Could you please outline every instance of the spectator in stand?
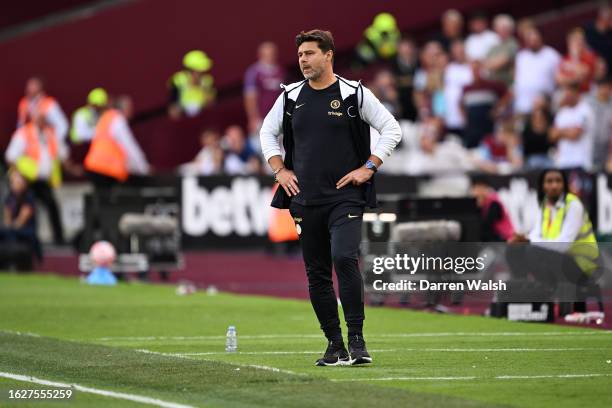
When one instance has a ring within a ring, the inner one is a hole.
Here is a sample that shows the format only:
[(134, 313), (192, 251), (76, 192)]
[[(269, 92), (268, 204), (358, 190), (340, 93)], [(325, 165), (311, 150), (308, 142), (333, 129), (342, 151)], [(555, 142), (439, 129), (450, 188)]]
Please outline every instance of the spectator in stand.
[(529, 28), (525, 33), (526, 48), (518, 52), (515, 63), (514, 76), (514, 93), (515, 97), (514, 108), (516, 113), (523, 115), (527, 115), (532, 111), (535, 100), (542, 95), (550, 97), (555, 89), (555, 77), (561, 58), (558, 52), (549, 46), (544, 45), (542, 37), (539, 31), (535, 28)]
[(463, 34), (464, 22), (463, 17), (460, 12), (454, 9), (450, 9), (445, 11), (441, 19), (441, 25), (442, 31), (432, 38), (433, 41), (437, 41), (443, 48), (446, 52), (450, 52), (451, 46), (452, 43), (457, 40), (463, 40)]
[(550, 112), (549, 103), (545, 97), (541, 97), (536, 100), (534, 107), (527, 120), (523, 128), (522, 135), (523, 152), (527, 169), (543, 169), (553, 167), (553, 162), (549, 154), (552, 145), (549, 140), (548, 134), (552, 123), (552, 116)]
[(272, 107), (281, 90), (280, 86), (285, 76), (284, 69), (277, 63), (277, 45), (271, 42), (264, 42), (258, 46), (258, 61), (251, 65), (247, 70), (244, 77), (244, 103), (248, 121), (248, 128), (249, 134), (257, 134), (264, 117)]
[(469, 60), (484, 60), (491, 49), (500, 43), (500, 38), (496, 33), (488, 29), (488, 24), (487, 15), (481, 11), (476, 11), (470, 18), (469, 24), (470, 32), (466, 40), (465, 46), (466, 50), (466, 54)]
[(371, 25), (364, 31), (363, 38), (356, 47), (356, 55), (358, 65), (368, 65), (378, 61), (389, 61), (397, 54), (397, 48), (401, 35), (400, 30), (398, 29), (395, 17), (389, 13), (384, 12), (376, 15)]
[(9, 179), (9, 193), (4, 202), (3, 211), (3, 221), (4, 225), (0, 230), (0, 242), (3, 249), (9, 242), (18, 242), (26, 244), (29, 248), (31, 253), (35, 254), (39, 260), (42, 260), (42, 250), (37, 235), (34, 197), (29, 188), (27, 180), (15, 169), (10, 169), (8, 173)]
[(468, 148), (473, 148), (477, 147), (486, 135), (493, 133), (495, 118), (503, 111), (509, 100), (510, 96), (504, 83), (485, 79), (482, 75), (482, 64), (476, 60), (471, 62), (473, 81), (471, 84), (464, 87), (460, 101), (461, 107), (465, 121), (465, 128), (463, 138), (464, 146)]
[(532, 28), (537, 28), (533, 20), (529, 18), (523, 18), (518, 20), (517, 27), (517, 34), (519, 42), (519, 47), (526, 47), (528, 34)]
[(612, 171), (612, 143), (610, 143), (612, 136), (612, 76), (598, 80), (593, 94), (588, 96), (587, 100), (593, 113), (594, 119), (594, 125), (593, 136), (594, 140), (593, 159), (593, 169), (596, 171)]
[(562, 169), (567, 168), (581, 168), (588, 171), (592, 168), (593, 162), (593, 150), (594, 142), (593, 138), (594, 128), (594, 119), (592, 110), (586, 101), (581, 101), (581, 96), (579, 84), (568, 84), (563, 89), (563, 94), (561, 102), (561, 107), (557, 113), (554, 120), (554, 124), (550, 131), (549, 135), (550, 141), (558, 144), (558, 149), (555, 166)]
[(607, 68), (607, 73), (612, 75), (612, 8), (608, 2), (605, 2), (600, 5), (597, 16), (594, 22), (589, 24), (585, 28), (585, 33), (586, 41), (591, 49), (605, 61)]
[(389, 70), (380, 70), (375, 76), (371, 87), (370, 88), (373, 93), (380, 101), (383, 105), (393, 116), (397, 118), (400, 116), (401, 108), (394, 75)]
[(421, 64), (415, 75), (414, 84), (414, 99), (419, 119), (422, 120), (426, 119), (440, 111), (443, 110), (443, 81), (444, 71), (448, 58), (446, 54), (439, 43), (434, 41), (429, 41), (423, 48), (420, 56)]
[(403, 38), (398, 45), (398, 54), (392, 67), (394, 73), (397, 81), (397, 88), (401, 112), (401, 118), (414, 122), (416, 120), (417, 114), (413, 96), (414, 88), (414, 79), (418, 65), (418, 50), (415, 41), (410, 38)]
[(170, 96), (170, 101), (168, 111), (170, 118), (177, 119), (184, 115), (192, 117), (197, 115), (214, 101), (216, 94), (213, 84), (213, 78), (208, 72), (212, 67), (213, 62), (206, 53), (200, 50), (193, 50), (184, 55), (183, 61), (184, 69), (175, 73), (169, 80)]
[(443, 132), (444, 126), (441, 118), (430, 117), (421, 123), (419, 131), (419, 148), (412, 151), (405, 162), (405, 170), (407, 174), (414, 175), (426, 174), (431, 175), (441, 175), (448, 174), (452, 175), (458, 172), (466, 172), (474, 169), (473, 163), (468, 152), (461, 144), (458, 138), (450, 136), (443, 139)]
[(479, 159), (477, 164), (480, 169), (488, 173), (499, 174), (510, 174), (521, 169), (523, 162), (523, 158), (520, 143), (520, 137), (515, 133), (514, 125), (511, 121), (507, 121), (500, 124), (495, 133), (485, 137), (480, 144), (478, 153)]
[(60, 142), (53, 127), (48, 123), (47, 116), (42, 108), (31, 113), (33, 120), (26, 120), (25, 125), (18, 128), (13, 135), (5, 153), (5, 161), (15, 167), (18, 172), (28, 181), (35, 196), (46, 208), (48, 213), (53, 232), (54, 243), (62, 246), (65, 242), (58, 204), (52, 189), (60, 186), (62, 179), (62, 163), (67, 157), (66, 145)]
[(261, 173), (261, 163), (257, 154), (247, 142), (243, 129), (237, 125), (232, 125), (227, 128), (223, 140), (223, 144), (225, 148), (224, 173), (228, 175), (249, 175)]
[(447, 66), (444, 73), (444, 100), (445, 104), (444, 117), (444, 121), (446, 128), (446, 132), (455, 134), (461, 137), (463, 133), (465, 122), (460, 106), (461, 97), (464, 87), (470, 84), (473, 79), (472, 69), (466, 58), (463, 40), (454, 40), (451, 46), (451, 61)]
[(505, 242), (514, 235), (514, 229), (509, 215), (500, 199), (485, 177), (475, 177), (472, 181), (471, 193), (476, 200), (477, 205), (481, 211), (481, 242)]
[(217, 175), (222, 173), (223, 165), (223, 150), (221, 149), (220, 142), (221, 137), (218, 131), (213, 129), (206, 129), (201, 134), (200, 139), (201, 149), (193, 161), (180, 166), (179, 170), (182, 175), (199, 175), (204, 176)]
[(560, 87), (573, 83), (579, 83), (581, 92), (588, 92), (595, 72), (596, 62), (597, 56), (589, 50), (585, 41), (584, 31), (580, 28), (574, 28), (567, 34), (567, 48), (568, 52), (563, 58), (556, 73), (556, 80)]
[(513, 36), (514, 32), (514, 20), (511, 16), (504, 14), (500, 14), (495, 17), (493, 21), (493, 26), (495, 31), (499, 37), (500, 42), (492, 47), (489, 51), (484, 62), (484, 67), (488, 72), (489, 79), (504, 82), (507, 86), (511, 85), (513, 78), (514, 59), (518, 51), (518, 43)]

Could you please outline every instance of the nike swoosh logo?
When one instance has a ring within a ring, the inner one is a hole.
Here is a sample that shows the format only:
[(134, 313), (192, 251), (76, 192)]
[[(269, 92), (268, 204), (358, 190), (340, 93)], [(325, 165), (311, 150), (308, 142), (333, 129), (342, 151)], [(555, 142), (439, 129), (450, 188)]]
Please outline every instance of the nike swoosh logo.
[(358, 215), (354, 215), (348, 214), (348, 218), (357, 218), (360, 216)]
[(295, 109), (297, 109), (306, 104), (304, 102), (303, 104), (297, 105), (296, 104)]

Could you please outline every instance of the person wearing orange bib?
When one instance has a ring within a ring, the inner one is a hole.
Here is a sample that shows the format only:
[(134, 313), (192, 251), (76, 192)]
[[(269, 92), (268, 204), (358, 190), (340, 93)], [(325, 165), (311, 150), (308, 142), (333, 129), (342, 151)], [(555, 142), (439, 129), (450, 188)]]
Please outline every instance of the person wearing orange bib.
[(57, 136), (53, 127), (49, 125), (43, 110), (33, 112), (32, 121), (27, 121), (24, 125), (18, 128), (13, 135), (5, 153), (5, 160), (19, 172), (30, 184), (34, 194), (46, 208), (49, 216), (53, 232), (55, 244), (63, 244), (64, 240), (62, 224), (60, 218), (58, 205), (51, 188), (57, 188), (62, 182), (62, 163), (67, 157), (67, 152), (64, 144), (62, 144)]
[(35, 112), (41, 112), (45, 118), (49, 126), (52, 127), (59, 142), (65, 144), (69, 127), (67, 119), (59, 104), (55, 98), (47, 95), (44, 89), (43, 81), (37, 77), (32, 77), (26, 83), (25, 94), (18, 103), (18, 114), (17, 127), (22, 127), (32, 118)]
[(126, 181), (130, 174), (149, 174), (150, 166), (145, 156), (129, 128), (128, 121), (132, 114), (134, 108), (130, 97), (124, 96), (119, 96), (116, 101), (114, 107), (105, 111), (101, 116), (96, 126), (95, 133), (84, 161), (84, 167), (89, 177), (97, 188), (107, 188)]

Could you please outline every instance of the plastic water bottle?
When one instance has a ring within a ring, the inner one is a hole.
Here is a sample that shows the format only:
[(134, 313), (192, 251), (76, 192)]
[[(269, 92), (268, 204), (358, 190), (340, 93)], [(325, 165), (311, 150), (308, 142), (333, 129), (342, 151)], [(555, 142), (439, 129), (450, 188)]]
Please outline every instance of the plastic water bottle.
[(237, 339), (236, 330), (235, 326), (229, 326), (228, 329), (226, 336), (226, 349), (225, 347), (226, 352), (236, 352), (237, 350)]

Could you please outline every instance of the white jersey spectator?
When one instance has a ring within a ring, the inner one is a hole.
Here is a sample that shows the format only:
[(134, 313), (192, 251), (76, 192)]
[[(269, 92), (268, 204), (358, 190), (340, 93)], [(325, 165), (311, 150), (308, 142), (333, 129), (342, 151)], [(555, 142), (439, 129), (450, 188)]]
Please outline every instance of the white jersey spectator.
[(490, 50), (501, 42), (498, 35), (492, 31), (486, 30), (483, 32), (469, 35), (466, 40), (466, 53), (469, 60), (481, 60), (485, 59)]
[(469, 22), (470, 32), (466, 40), (465, 47), (467, 57), (470, 61), (477, 60), (484, 60), (489, 52), (494, 46), (498, 45), (501, 41), (498, 35), (494, 32), (488, 29), (488, 24), (487, 17), (485, 14), (478, 12), (471, 17)]
[(457, 130), (461, 131), (465, 125), (465, 121), (462, 113), (460, 107), (462, 93), (465, 86), (470, 84), (473, 80), (472, 70), (469, 64), (466, 62), (463, 42), (456, 41), (451, 44), (451, 52), (453, 60), (446, 68), (444, 74), (444, 101), (445, 103), (444, 116), (445, 125), (450, 131)]
[(540, 34), (535, 28), (531, 28), (526, 35), (527, 47), (518, 52), (515, 63), (515, 77), (514, 88), (515, 100), (514, 107), (516, 112), (520, 114), (527, 114), (531, 112), (535, 100), (542, 95), (546, 95), (550, 96), (555, 90), (555, 74), (561, 61), (561, 57), (559, 53), (551, 47), (544, 45)]
[(582, 168), (586, 170), (592, 169), (593, 161), (593, 130), (594, 120), (593, 113), (589, 105), (586, 101), (580, 101), (580, 95), (577, 87), (567, 87), (564, 92), (564, 98), (563, 105), (555, 116), (553, 128), (551, 131), (551, 137), (558, 142), (558, 150), (555, 164), (559, 168)]

